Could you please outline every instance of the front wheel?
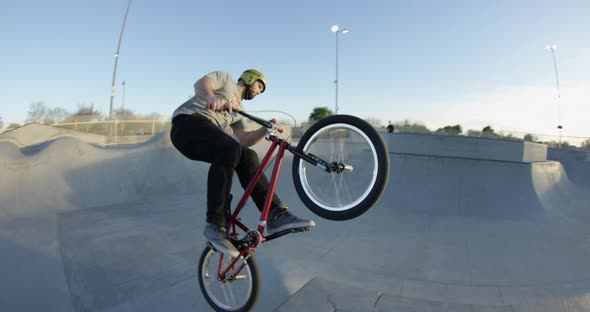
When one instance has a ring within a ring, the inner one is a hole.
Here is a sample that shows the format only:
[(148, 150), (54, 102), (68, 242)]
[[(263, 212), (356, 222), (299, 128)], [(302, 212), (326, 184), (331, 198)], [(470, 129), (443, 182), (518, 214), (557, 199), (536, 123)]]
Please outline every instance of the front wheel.
[(371, 208), (379, 199), (386, 188), (389, 176), (389, 157), (387, 149), (381, 137), (373, 127), (363, 120), (353, 116), (345, 115), (333, 115), (320, 120), (307, 130), (299, 141), (297, 149), (310, 156), (319, 158), (330, 164), (340, 164), (344, 170), (336, 170), (329, 173), (302, 159), (295, 156), (293, 160), (293, 181), (299, 197), (310, 210), (321, 217), (332, 220), (347, 220), (357, 217)]
[(201, 256), (199, 263), (199, 274), (198, 279), (201, 290), (206, 300), (213, 309), (220, 312), (231, 311), (241, 312), (242, 311), (250, 311), (255, 305), (260, 294), (260, 275), (257, 263), (254, 257), (250, 256), (247, 260), (241, 259), (234, 265), (230, 269), (223, 280), (218, 279), (218, 272), (223, 271), (231, 262), (231, 258), (206, 246)]

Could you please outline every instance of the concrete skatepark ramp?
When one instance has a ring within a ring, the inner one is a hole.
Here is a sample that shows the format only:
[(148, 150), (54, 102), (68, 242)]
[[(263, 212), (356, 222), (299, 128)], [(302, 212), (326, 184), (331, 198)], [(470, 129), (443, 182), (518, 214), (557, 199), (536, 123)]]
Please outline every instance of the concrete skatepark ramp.
[(89, 143), (98, 144), (103, 144), (107, 141), (104, 136), (91, 133), (77, 131), (44, 125), (36, 123), (32, 123), (0, 134), (0, 143), (5, 142), (9, 142), (21, 147), (34, 145), (62, 137), (73, 137)]
[[(293, 189), (290, 170), (291, 158), (286, 158), (277, 192), (298, 216), (315, 219), (317, 226), (310, 233), (289, 235), (262, 246), (256, 255), (262, 270), (262, 296), (255, 310), (262, 311), (590, 311), (590, 231), (586, 225), (590, 219), (590, 191), (570, 182), (560, 162), (538, 160), (521, 161), (481, 159), (471, 149), (469, 157), (461, 157), (446, 152), (435, 156), (396, 150), (394, 141), (390, 141), (391, 176), (388, 188), (378, 205), (357, 219), (341, 222), (319, 219), (303, 207)], [(8, 142), (0, 142), (0, 253), (0, 307), (9, 311), (211, 311), (200, 293), (195, 273), (199, 254), (206, 244), (203, 238), (206, 165), (184, 159), (172, 146), (164, 133), (147, 142), (132, 146), (105, 147), (88, 143), (74, 137), (59, 137), (25, 147)], [(249, 213), (246, 222), (255, 222), (255, 208), (249, 203)], [(242, 194), (239, 186), (234, 182), (233, 194)], [(538, 158), (521, 153), (526, 158)]]

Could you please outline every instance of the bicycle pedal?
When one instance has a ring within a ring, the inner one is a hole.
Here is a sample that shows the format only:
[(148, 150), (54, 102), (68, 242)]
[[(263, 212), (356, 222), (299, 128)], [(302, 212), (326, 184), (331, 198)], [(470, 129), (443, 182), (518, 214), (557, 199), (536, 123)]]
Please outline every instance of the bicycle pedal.
[(247, 279), (247, 276), (245, 275), (236, 275), (234, 278), (234, 280), (243, 280)]
[(220, 252), (209, 242), (207, 242), (207, 246), (211, 249), (216, 252)]
[(303, 228), (297, 228), (291, 229), (289, 230), (293, 233), (308, 232), (312, 229), (310, 227), (307, 227)]

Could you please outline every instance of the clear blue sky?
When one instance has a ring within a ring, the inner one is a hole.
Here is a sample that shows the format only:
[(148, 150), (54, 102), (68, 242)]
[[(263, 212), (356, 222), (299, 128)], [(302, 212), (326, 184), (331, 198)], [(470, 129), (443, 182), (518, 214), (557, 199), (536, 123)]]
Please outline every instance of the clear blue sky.
[[(283, 1), (269, 0), (161, 1), (133, 0), (123, 39), (117, 75), (118, 94), (114, 106), (122, 105), (121, 81), (126, 80), (125, 106), (137, 113), (157, 112), (169, 116), (177, 106), (193, 94), (193, 83), (209, 71), (224, 69), (237, 76), (245, 68), (257, 68), (264, 72), (269, 80), (267, 93), (245, 104), (248, 110), (278, 109), (291, 113), (300, 121), (306, 119), (315, 106), (334, 107), (335, 49), (336, 35), (329, 30), (334, 23), (350, 29), (349, 33), (340, 35), (340, 82), (339, 102), (342, 113), (382, 119), (383, 123), (407, 119), (425, 124), (432, 130), (449, 124), (461, 124), (465, 129), (478, 129), (490, 124), (495, 129), (555, 134), (560, 110), (565, 135), (590, 136), (590, 4), (589, 0), (571, 1), (485, 1), (481, 0), (449, 1), (321, 1), (315, 0)], [(127, 0), (80, 1), (0, 0), (0, 89), (0, 114), (5, 124), (24, 121), (31, 102), (41, 101), (50, 107), (63, 107), (72, 112), (81, 104), (92, 104), (107, 115), (115, 53)], [(552, 55), (544, 46), (550, 43), (558, 44), (556, 52), (562, 98), (558, 104)]]

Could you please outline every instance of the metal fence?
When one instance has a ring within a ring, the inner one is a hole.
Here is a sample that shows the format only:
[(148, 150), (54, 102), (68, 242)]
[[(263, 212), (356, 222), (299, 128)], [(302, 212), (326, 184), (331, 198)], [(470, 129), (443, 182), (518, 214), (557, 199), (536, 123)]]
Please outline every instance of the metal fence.
[[(105, 141), (107, 145), (120, 144), (132, 144), (144, 142), (154, 135), (163, 131), (170, 131), (172, 122), (168, 119), (164, 120), (160, 119), (153, 119), (151, 120), (128, 120), (94, 121), (77, 122), (53, 124), (52, 126), (65, 129), (101, 135), (105, 136)], [(410, 128), (403, 128), (399, 129), (395, 129), (395, 133), (418, 133), (438, 135), (454, 135), (471, 136), (509, 140), (526, 141), (544, 144), (554, 148), (577, 150), (583, 149), (590, 150), (590, 137), (569, 136), (565, 136), (506, 130), (502, 130), (491, 133), (484, 133), (474, 132), (462, 134), (439, 132), (416, 131)], [(307, 123), (302, 126), (291, 127), (290, 135), (293, 139), (297, 139), (310, 127)], [(378, 132), (385, 134), (389, 131), (384, 127), (378, 127)], [(258, 126), (250, 122), (249, 124), (253, 127)]]
[[(575, 150), (585, 150), (590, 151), (590, 137), (555, 135), (543, 134), (530, 132), (526, 132), (507, 130), (502, 130), (492, 133), (472, 132), (459, 134), (446, 132), (416, 131), (407, 128), (405, 129), (396, 129), (394, 133), (416, 133), (438, 135), (453, 135), (488, 138), (505, 140), (524, 141), (544, 144), (552, 148)], [(384, 127), (382, 127), (377, 129), (381, 133), (387, 134), (388, 130)]]
[(152, 120), (123, 120), (101, 121), (91, 121), (64, 123), (52, 124), (51, 126), (64, 129), (101, 135), (105, 137), (105, 142), (107, 145), (118, 144), (132, 144), (144, 142), (156, 134), (161, 132), (170, 130), (171, 126), (170, 120), (162, 120), (154, 119)]

